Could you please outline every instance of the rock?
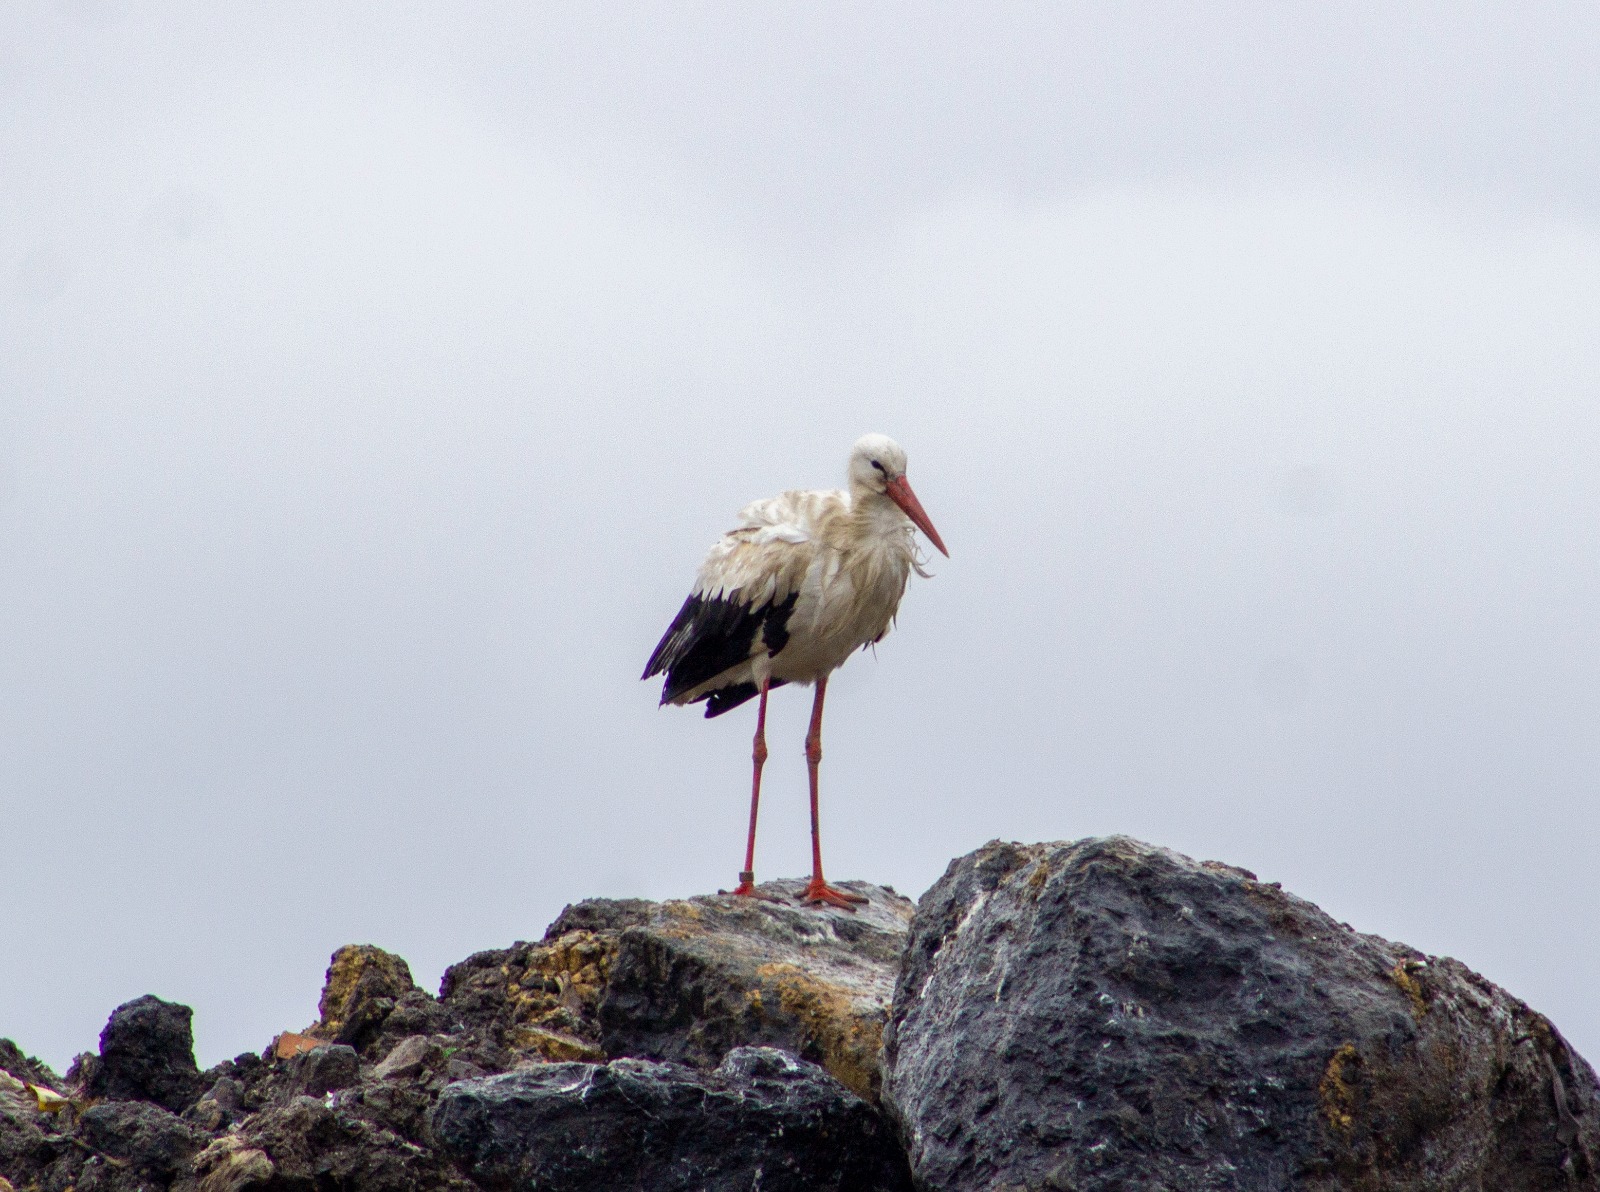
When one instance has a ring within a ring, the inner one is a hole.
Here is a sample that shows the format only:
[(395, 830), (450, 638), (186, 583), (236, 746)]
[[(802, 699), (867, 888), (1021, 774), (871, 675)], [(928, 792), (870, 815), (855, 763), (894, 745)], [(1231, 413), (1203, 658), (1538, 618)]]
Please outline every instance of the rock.
[(213, 1134), (225, 1129), (230, 1120), (230, 1115), (214, 1100), (203, 1097), (183, 1113), (184, 1120), (209, 1133)]
[(1596, 1189), (1600, 1144), (1600, 1092), (1593, 1072), (1546, 1019), (1458, 963), (1350, 931), (1311, 905), (1226, 864), (1202, 863), (1122, 837), (1030, 846), (993, 843), (955, 862), (919, 903), (886, 1034), (884, 1100), (907, 1146), (919, 1187), (931, 1192), (1005, 1188), (1069, 1189), (1078, 1192), (1165, 1188), (1399, 1192), (1445, 1189)]
[(261, 1149), (249, 1147), (237, 1135), (228, 1135), (216, 1140), (194, 1159), (192, 1166), (193, 1174), (198, 1181), (198, 1192), (240, 1192), (244, 1189), (264, 1184), (272, 1178), (276, 1170), (269, 1156)]
[(545, 939), (549, 941), (575, 931), (599, 932), (620, 930), (632, 926), (647, 927), (658, 904), (645, 899), (618, 899), (594, 898), (575, 904), (568, 904), (546, 930)]
[[(42, 1187), (55, 1175), (61, 1177), (47, 1186), (63, 1188), (73, 1183), (82, 1162), (81, 1152), (75, 1147), (59, 1116), (38, 1113), (36, 1097), (28, 1090), (25, 1078), (7, 1070), (0, 1071), (0, 1173), (25, 1189), (38, 1185)], [(28, 1072), (29, 1076), (54, 1075), (41, 1065)], [(5, 1057), (13, 1064), (21, 1053), (14, 1049)]]
[(405, 1138), (423, 1145), (431, 1145), (432, 1139), (428, 1126), (429, 1116), (440, 1091), (447, 1082), (445, 1048), (428, 1036), (411, 1036), (397, 1045), (372, 1071), (361, 1091), (362, 1108), (369, 1117)]
[(418, 1075), (428, 1068), (437, 1066), (444, 1058), (443, 1048), (426, 1036), (414, 1035), (402, 1040), (375, 1068), (372, 1075), (375, 1080), (409, 1079)]
[(38, 1098), (28, 1083), (0, 1069), (0, 1111), (28, 1120), (38, 1113)]
[(491, 1070), (504, 1070), (520, 1058), (599, 1061), (607, 1057), (599, 1042), (598, 1003), (605, 990), (605, 976), (614, 948), (612, 938), (577, 931), (556, 944), (538, 945), (519, 942), (509, 948), (478, 953), (445, 971), (440, 998), (454, 1016), (466, 1024), (488, 1045), (498, 1049), (500, 1055), (467, 1057)]
[(394, 1042), (410, 1034), (446, 1029), (447, 1022), (436, 1001), (415, 985), (405, 960), (371, 945), (348, 945), (337, 950), (331, 959), (319, 1005), (319, 1021), (307, 1030), (310, 1035), (351, 1046), (368, 1058), (387, 1051)]
[(304, 1095), (256, 1114), (238, 1129), (236, 1136), (241, 1149), (261, 1151), (273, 1166), (273, 1186), (288, 1189), (336, 1188), (348, 1192), (472, 1192), (472, 1186), (448, 1162), (429, 1151), (359, 1116), (358, 1106), (340, 1104), (336, 1093), (334, 1106)]
[[(567, 907), (541, 940), (477, 954), (450, 969), (437, 999), (416, 987), (402, 959), (366, 944), (334, 953), (314, 1027), (280, 1035), (270, 1050), (194, 1071), (187, 1009), (147, 997), (118, 1008), (102, 1034), (100, 1054), (81, 1058), (64, 1084), (12, 1045), (0, 1041), (0, 1175), (23, 1192), (281, 1192), (502, 1189), (910, 1189), (909, 1149), (922, 1192), (1152, 1192), (1156, 1189), (1441, 1192), (1599, 1191), (1600, 1086), (1548, 1021), (1456, 963), (1355, 933), (1249, 873), (1118, 838), (1033, 846), (993, 844), (956, 862), (916, 908), (890, 890), (849, 882), (870, 900), (859, 914), (797, 905), (800, 881), (767, 883), (768, 901), (712, 896), (662, 903), (597, 899)], [(71, 1091), (75, 1104), (43, 1114), (25, 1081)]]
[(260, 1077), (267, 1068), (268, 1062), (259, 1054), (247, 1052), (228, 1060), (224, 1060), (202, 1074), (202, 1083), (209, 1089), (215, 1089), (220, 1081), (227, 1080), (236, 1082), (243, 1086), (248, 1086)]
[(341, 1044), (318, 1047), (295, 1056), (289, 1062), (290, 1083), (299, 1094), (319, 1098), (331, 1091), (348, 1088), (360, 1081), (360, 1060), (354, 1048)]
[(141, 1101), (109, 1101), (91, 1106), (79, 1116), (77, 1133), (82, 1142), (100, 1155), (129, 1164), (137, 1173), (160, 1179), (169, 1179), (188, 1166), (190, 1159), (211, 1141), (205, 1133), (172, 1113), (152, 1103)]
[(565, 909), (541, 942), (478, 954), (446, 971), (440, 997), (448, 1011), (515, 1056), (594, 1062), (622, 1056), (676, 1061), (709, 1070), (736, 1046), (774, 1045), (816, 1062), (860, 1096), (876, 1097), (880, 1038), (913, 904), (889, 890), (863, 883), (843, 883), (870, 900), (857, 914), (797, 904), (804, 882), (786, 879), (761, 886), (769, 900), (712, 896), (665, 902), (595, 900)]
[(147, 995), (117, 1007), (100, 1035), (100, 1055), (81, 1057), (67, 1079), (79, 1085), (86, 1096), (103, 1099), (148, 1101), (179, 1114), (197, 1099), (205, 1086), (194, 1060), (190, 1008)]
[(65, 1082), (41, 1061), (25, 1055), (10, 1039), (0, 1038), (0, 1070), (8, 1073), (16, 1079), (58, 1090), (64, 1088)]
[(224, 1076), (215, 1080), (211, 1086), (183, 1115), (185, 1119), (210, 1132), (218, 1132), (244, 1113), (245, 1085), (236, 1078)]
[(509, 1074), (450, 1085), (441, 1098), (433, 1119), (433, 1137), (481, 1186), (549, 1188), (569, 1192), (609, 1192), (621, 1188), (647, 1188), (654, 1192), (743, 1192), (754, 1187), (766, 1192), (910, 1192), (909, 1175), (886, 1123), (874, 1109), (817, 1068), (772, 1048), (742, 1048), (731, 1051), (716, 1070), (707, 1074), (678, 1064), (624, 1059), (601, 1065), (569, 1062), (531, 1066)]

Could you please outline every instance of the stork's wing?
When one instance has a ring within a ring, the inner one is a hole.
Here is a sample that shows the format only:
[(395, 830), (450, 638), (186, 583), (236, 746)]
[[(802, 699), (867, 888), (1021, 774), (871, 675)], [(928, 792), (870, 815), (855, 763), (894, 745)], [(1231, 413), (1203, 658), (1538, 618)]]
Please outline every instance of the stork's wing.
[(712, 682), (762, 654), (777, 654), (788, 641), (787, 625), (812, 557), (812, 534), (804, 510), (793, 498), (812, 494), (787, 494), (751, 505), (741, 512), (741, 525), (727, 533), (712, 548), (700, 570), (695, 586), (650, 658), (642, 678), (666, 674), (662, 703), (710, 701), (707, 716), (720, 714), (758, 693), (749, 673), (729, 674), (726, 686)]
[[(661, 703), (711, 701), (706, 715), (715, 716), (758, 694), (758, 688), (748, 676), (728, 675), (728, 683), (718, 686), (713, 681), (764, 653), (775, 653), (787, 643), (786, 623), (799, 594), (793, 591), (783, 602), (752, 608), (732, 600), (690, 596), (680, 610), (647, 665), (643, 678), (666, 673)], [(782, 680), (773, 680), (769, 686), (781, 686)]]

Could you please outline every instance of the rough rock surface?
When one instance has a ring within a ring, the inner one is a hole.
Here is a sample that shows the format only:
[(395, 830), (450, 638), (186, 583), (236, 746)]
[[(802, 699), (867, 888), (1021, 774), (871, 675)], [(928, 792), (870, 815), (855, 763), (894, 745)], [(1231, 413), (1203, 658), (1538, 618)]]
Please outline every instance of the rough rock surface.
[(1600, 1092), (1593, 1072), (1543, 1017), (1457, 963), (1354, 932), (1311, 905), (1228, 865), (1201, 863), (1123, 837), (1030, 846), (993, 843), (955, 862), (920, 902), (886, 1034), (884, 1102), (898, 1123), (920, 1187), (933, 1192), (1007, 1188), (1109, 1192), (1113, 1189), (1525, 1192), (1600, 1188)]
[[(474, 1186), (434, 1144), (432, 1111), (446, 1088), (532, 1064), (629, 1056), (688, 1061), (714, 1083), (732, 1078), (709, 1073), (739, 1045), (774, 1043), (823, 1062), (863, 1092), (874, 1088), (880, 1034), (913, 905), (878, 887), (851, 883), (872, 900), (858, 915), (785, 903), (708, 897), (663, 904), (598, 900), (569, 907), (540, 942), (479, 954), (450, 970), (441, 999), (417, 988), (403, 959), (367, 944), (340, 948), (329, 963), (316, 1023), (200, 1073), (193, 1060), (189, 1008), (146, 997), (118, 1008), (102, 1033), (100, 1054), (80, 1056), (65, 1081), (0, 1041), (0, 1095), (0, 1175), (20, 1190), (118, 1192), (170, 1187), (180, 1192), (456, 1190)], [(807, 1078), (781, 1077), (795, 1087), (828, 1088), (826, 1121), (840, 1104), (853, 1107), (843, 1118), (883, 1140), (893, 1138), (878, 1112), (809, 1066)], [(59, 1113), (42, 1113), (26, 1083), (47, 1084), (73, 1098)], [(792, 900), (802, 883), (773, 882), (763, 892)]]
[(76, 1170), (71, 1137), (56, 1115), (39, 1112), (36, 1097), (27, 1086), (35, 1083), (57, 1090), (65, 1086), (45, 1065), (24, 1055), (10, 1040), (0, 1040), (0, 1177), (6, 1177), (19, 1189), (35, 1184), (54, 1170), (60, 1170), (67, 1179), (54, 1185), (62, 1188), (71, 1182), (67, 1169)]
[(252, 1115), (235, 1134), (220, 1139), (233, 1144), (219, 1157), (226, 1164), (201, 1187), (206, 1192), (228, 1179), (238, 1181), (242, 1167), (272, 1172), (263, 1185), (269, 1192), (326, 1188), (373, 1192), (465, 1192), (473, 1185), (428, 1146), (420, 1145), (375, 1121), (359, 1098), (336, 1095), (326, 1100), (301, 1095)]
[(904, 1158), (882, 1116), (820, 1069), (772, 1048), (733, 1049), (709, 1074), (676, 1064), (624, 1059), (601, 1065), (571, 1062), (532, 1066), (509, 1074), (451, 1085), (434, 1112), (433, 1130), (438, 1143), (486, 1189), (547, 1188), (573, 1192), (608, 1192), (626, 1187), (675, 1192), (911, 1192)]
[(166, 1182), (187, 1168), (190, 1159), (212, 1141), (206, 1132), (157, 1105), (139, 1101), (109, 1101), (92, 1105), (83, 1111), (77, 1123), (77, 1137), (98, 1156), (131, 1165), (139, 1176)]
[[(333, 955), (315, 1024), (200, 1073), (193, 1060), (187, 1008), (145, 997), (116, 1009), (94, 1055), (81, 1056), (64, 1079), (0, 1039), (0, 1192), (311, 1192), (466, 1192), (480, 1187), (601, 1188), (905, 1188), (907, 1146), (922, 1192), (1163, 1189), (1324, 1192), (1600, 1192), (1600, 1095), (1593, 1073), (1545, 1019), (1458, 964), (1356, 933), (1244, 871), (1119, 839), (1029, 846), (993, 844), (956, 862), (916, 908), (890, 891), (850, 882), (872, 902), (858, 914), (795, 905), (800, 882), (768, 883), (769, 902), (710, 897), (663, 903), (595, 900), (568, 907), (541, 941), (478, 954), (450, 969), (438, 999), (415, 986), (404, 960), (366, 944)], [(888, 1069), (881, 1093), (895, 1126), (875, 1108), (880, 1037)]]
[(26, 1055), (9, 1039), (0, 1038), (0, 1072), (6, 1072), (17, 1080), (39, 1084), (55, 1089), (63, 1087), (64, 1081), (45, 1064), (37, 1059)]
[(99, 1056), (81, 1056), (76, 1069), (68, 1074), (68, 1081), (81, 1085), (88, 1097), (150, 1101), (178, 1114), (194, 1102), (205, 1088), (194, 1059), (190, 1008), (147, 995), (117, 1007), (101, 1033)]
[(769, 900), (711, 896), (664, 902), (594, 900), (566, 908), (540, 942), (477, 954), (446, 972), (441, 1002), (464, 1020), (491, 1023), (491, 1040), (515, 1056), (590, 1061), (627, 1056), (672, 1061), (710, 1069), (737, 1045), (777, 1046), (818, 1064), (863, 1098), (876, 1099), (882, 1030), (913, 908), (912, 902), (883, 887), (849, 881), (842, 886), (870, 899), (857, 913), (797, 904), (804, 882), (782, 879), (759, 887)]
[(405, 960), (371, 945), (348, 945), (337, 950), (332, 957), (319, 1002), (319, 1021), (308, 1029), (308, 1034), (349, 1046), (366, 1057), (385, 1052), (397, 1041), (411, 1035), (449, 1030), (449, 1017), (428, 994), (416, 986)]

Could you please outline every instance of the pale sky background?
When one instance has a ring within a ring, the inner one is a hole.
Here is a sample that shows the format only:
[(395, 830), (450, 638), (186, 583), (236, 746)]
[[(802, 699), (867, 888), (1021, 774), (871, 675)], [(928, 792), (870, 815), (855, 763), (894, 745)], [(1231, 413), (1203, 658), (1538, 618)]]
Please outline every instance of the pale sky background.
[[(10, 3), (0, 15), (0, 761), (7, 913), (0, 917), (0, 1033), (62, 1068), (122, 1001), (149, 992), (192, 1005), (202, 1065), (311, 1022), (329, 952), (350, 941), (397, 950), (429, 989), (452, 961), (539, 934), (564, 903), (590, 895), (676, 897), (732, 885), (742, 854), (753, 707), (708, 723), (636, 678), (710, 543), (749, 498), (840, 482), (850, 442), (877, 429), (906, 445), (912, 482), (953, 553), (907, 593), (898, 630), (830, 688), (822, 818), (828, 873), (923, 892), (951, 858), (996, 837), (1031, 841), (1118, 832), (1252, 868), (1361, 928), (1459, 958), (1548, 1014), (1587, 1056), (1600, 1061), (1600, 808), (1600, 16), (1591, 4), (490, 5), (130, 4)], [(758, 874), (806, 871), (802, 690), (774, 696)]]

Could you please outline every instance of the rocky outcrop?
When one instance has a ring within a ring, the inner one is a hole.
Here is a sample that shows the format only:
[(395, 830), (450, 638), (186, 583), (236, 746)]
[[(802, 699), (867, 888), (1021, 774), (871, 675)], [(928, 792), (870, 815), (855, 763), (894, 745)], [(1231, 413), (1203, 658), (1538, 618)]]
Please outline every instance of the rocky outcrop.
[(157, 1105), (148, 1102), (119, 1100), (91, 1104), (77, 1120), (77, 1137), (98, 1160), (109, 1160), (111, 1164), (127, 1168), (139, 1179), (164, 1183), (169, 1182), (187, 1169), (190, 1160), (211, 1141), (207, 1133)]
[(319, 1020), (305, 1031), (308, 1036), (348, 1046), (368, 1058), (385, 1053), (398, 1041), (416, 1034), (446, 1033), (459, 1024), (428, 994), (415, 985), (408, 964), (401, 958), (371, 945), (349, 945), (336, 950), (330, 962), (319, 1003)]
[(204, 1086), (193, 1056), (192, 1009), (148, 995), (118, 1006), (101, 1032), (99, 1055), (83, 1055), (67, 1077), (91, 1098), (148, 1101), (179, 1114), (198, 1098)]
[(44, 1063), (23, 1053), (12, 1040), (0, 1038), (0, 1071), (8, 1074), (16, 1081), (29, 1082), (53, 1088), (60, 1088), (64, 1082)]
[(605, 1064), (553, 1063), (450, 1086), (432, 1116), (436, 1143), (485, 1189), (548, 1188), (574, 1192), (611, 1192), (624, 1187), (666, 1192), (911, 1192), (904, 1157), (882, 1117), (818, 1068), (776, 1049), (748, 1047), (731, 1050), (715, 1070), (705, 1073), (677, 1064), (625, 1059)]
[(289, 1192), (294, 1189), (349, 1189), (355, 1192), (468, 1192), (473, 1185), (429, 1145), (408, 1138), (378, 1121), (358, 1093), (321, 1098), (299, 1095), (267, 1107), (246, 1119), (237, 1130), (218, 1139), (214, 1150), (199, 1156), (191, 1176), (200, 1180), (200, 1192), (212, 1192), (220, 1185), (263, 1188), (268, 1192)]
[[(438, 999), (417, 987), (404, 960), (371, 945), (341, 947), (330, 960), (315, 1023), (201, 1073), (193, 1062), (189, 1010), (148, 996), (116, 1009), (102, 1034), (100, 1054), (80, 1056), (64, 1083), (4, 1043), (0, 1061), (25, 1074), (0, 1087), (0, 1174), (18, 1188), (118, 1192), (168, 1186), (181, 1192), (454, 1190), (475, 1187), (466, 1169), (490, 1180), (506, 1164), (544, 1171), (531, 1139), (503, 1163), (476, 1152), (462, 1134), (444, 1149), (435, 1136), (435, 1106), (447, 1091), (453, 1105), (488, 1105), (494, 1097), (473, 1092), (497, 1078), (533, 1081), (565, 1062), (599, 1072), (594, 1087), (657, 1090), (660, 1107), (678, 1114), (671, 1134), (688, 1168), (729, 1189), (758, 1172), (770, 1189), (807, 1164), (835, 1181), (818, 1187), (874, 1189), (903, 1187), (906, 1172), (897, 1144), (880, 1113), (809, 1058), (869, 1095), (875, 1090), (880, 1035), (913, 907), (890, 890), (851, 882), (869, 901), (858, 914), (794, 904), (802, 882), (774, 882), (757, 901), (718, 896), (663, 903), (596, 900), (568, 907), (540, 941), (479, 954), (450, 969)], [(601, 1187), (619, 1171), (658, 1171), (639, 1149), (595, 1158), (590, 1175)], [(27, 1082), (46, 1078), (71, 1096), (55, 1114), (41, 1113)], [(640, 1123), (618, 1102), (606, 1128), (626, 1133)], [(695, 1127), (691, 1104), (717, 1114)], [(738, 1052), (763, 1043), (786, 1051)], [(742, 1150), (728, 1140), (748, 1133)]]
[(899, 1124), (920, 1187), (941, 1192), (1007, 1187), (1098, 1192), (1134, 1188), (1359, 1190), (1366, 1192), (1596, 1188), (1600, 1142), (1600, 1100), (1594, 1074), (1547, 1020), (1461, 965), (1350, 930), (1313, 906), (1246, 872), (1118, 837), (1030, 847), (995, 843), (957, 861), (921, 900), (895, 998), (886, 1050), (885, 1103)]
[(875, 1099), (881, 1034), (914, 905), (891, 890), (865, 883), (842, 883), (870, 900), (856, 913), (798, 905), (801, 881), (774, 881), (760, 887), (763, 898), (704, 897), (660, 903), (594, 900), (565, 909), (540, 942), (477, 954), (446, 972), (440, 1000), (463, 1020), (490, 1024), (489, 1040), (511, 1055), (589, 1061), (626, 1057), (673, 1061), (710, 1069), (737, 1045), (774, 1045), (818, 1064), (854, 1092)]
[(340, 948), (328, 968), (316, 1023), (200, 1073), (192, 1058), (188, 1009), (147, 996), (120, 1007), (64, 1080), (0, 1040), (0, 1192), (470, 1192), (472, 1188), (797, 1190), (963, 1192), (1141, 1192), (1180, 1188), (1234, 1192), (1600, 1192), (1600, 1085), (1547, 1020), (1459, 964), (1357, 933), (1247, 871), (1113, 838), (1027, 846), (995, 843), (957, 861), (916, 907), (886, 888), (847, 883), (870, 900), (858, 913), (796, 905), (801, 882), (768, 883), (760, 900), (708, 897), (668, 902), (593, 900), (568, 907), (540, 940), (480, 953), (448, 970), (438, 998), (417, 987), (404, 960), (367, 944)]
[(38, 1085), (57, 1090), (63, 1083), (42, 1063), (25, 1055), (9, 1040), (0, 1040), (0, 1176), (8, 1179), (21, 1189), (39, 1181), (40, 1176), (60, 1167), (59, 1160), (70, 1156), (73, 1148), (70, 1131), (64, 1128), (56, 1114), (43, 1112), (34, 1090)]

